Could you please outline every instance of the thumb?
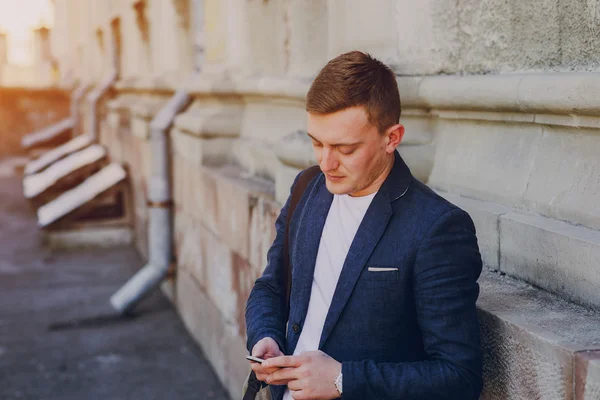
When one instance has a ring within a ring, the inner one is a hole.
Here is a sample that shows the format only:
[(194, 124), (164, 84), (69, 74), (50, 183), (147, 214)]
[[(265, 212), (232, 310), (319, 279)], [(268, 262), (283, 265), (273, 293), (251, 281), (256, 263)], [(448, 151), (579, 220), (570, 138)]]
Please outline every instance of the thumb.
[(265, 358), (270, 358), (282, 354), (277, 343), (272, 338), (266, 337), (257, 342), (252, 351), (252, 355), (256, 357)]

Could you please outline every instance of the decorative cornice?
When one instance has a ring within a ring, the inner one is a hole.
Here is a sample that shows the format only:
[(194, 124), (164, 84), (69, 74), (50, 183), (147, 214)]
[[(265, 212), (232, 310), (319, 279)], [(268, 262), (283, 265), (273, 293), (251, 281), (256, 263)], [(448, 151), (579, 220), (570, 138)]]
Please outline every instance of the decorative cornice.
[[(526, 74), (462, 76), (397, 77), (403, 109), (470, 111), (480, 111), (500, 113), (514, 113), (600, 116), (600, 73), (550, 73), (548, 74)], [(303, 80), (286, 78), (252, 77), (241, 78), (198, 74), (193, 76), (183, 85), (191, 94), (196, 96), (217, 95), (253, 96), (298, 101), (304, 101), (311, 82), (307, 79)], [(147, 83), (139, 81), (130, 83), (123, 82), (118, 86), (120, 90), (149, 90)], [(158, 89), (174, 91), (175, 87), (166, 83)]]

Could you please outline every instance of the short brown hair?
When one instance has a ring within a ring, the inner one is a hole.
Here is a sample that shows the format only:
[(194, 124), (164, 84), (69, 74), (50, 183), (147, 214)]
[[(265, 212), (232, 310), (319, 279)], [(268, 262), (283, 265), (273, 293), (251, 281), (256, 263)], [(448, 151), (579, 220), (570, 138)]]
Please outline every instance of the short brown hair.
[(399, 92), (394, 72), (387, 66), (380, 61), (365, 53), (358, 51), (352, 51), (341, 55), (329, 61), (314, 80), (307, 95), (306, 111), (315, 114), (330, 114), (350, 107), (363, 106), (366, 111), (369, 122), (378, 128), (379, 132), (383, 134), (387, 128), (398, 123), (401, 113), (401, 105)]

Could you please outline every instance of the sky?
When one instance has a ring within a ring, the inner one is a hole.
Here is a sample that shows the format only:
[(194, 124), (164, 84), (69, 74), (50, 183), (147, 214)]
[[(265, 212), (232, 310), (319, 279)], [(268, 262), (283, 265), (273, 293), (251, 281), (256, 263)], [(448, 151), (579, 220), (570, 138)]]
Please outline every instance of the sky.
[(8, 34), (9, 46), (8, 53), (9, 63), (25, 65), (32, 63), (32, 48), (31, 41), (32, 37), (31, 30), (43, 24), (49, 27), (52, 25), (53, 18), (52, 11), (52, 4), (50, 0), (0, 0), (0, 31)]

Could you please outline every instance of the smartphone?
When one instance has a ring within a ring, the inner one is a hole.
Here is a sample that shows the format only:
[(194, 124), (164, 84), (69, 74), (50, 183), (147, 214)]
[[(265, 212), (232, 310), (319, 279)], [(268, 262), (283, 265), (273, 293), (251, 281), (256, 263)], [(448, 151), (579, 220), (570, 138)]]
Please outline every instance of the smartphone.
[(256, 357), (254, 357), (249, 355), (245, 357), (247, 358), (246, 359), (253, 362), (261, 363), (265, 360), (264, 359)]

